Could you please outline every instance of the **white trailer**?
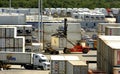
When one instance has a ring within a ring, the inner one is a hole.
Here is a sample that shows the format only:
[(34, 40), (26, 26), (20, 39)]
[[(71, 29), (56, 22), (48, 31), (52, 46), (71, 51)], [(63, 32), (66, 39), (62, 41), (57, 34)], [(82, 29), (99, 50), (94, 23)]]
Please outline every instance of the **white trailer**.
[(0, 64), (2, 65), (7, 64), (16, 65), (20, 65), (25, 67), (25, 69), (36, 69), (41, 68), (43, 70), (44, 69), (45, 70), (50, 69), (50, 63), (48, 61), (47, 57), (46, 57), (42, 54), (33, 53), (29, 53), (15, 52), (0, 52)]

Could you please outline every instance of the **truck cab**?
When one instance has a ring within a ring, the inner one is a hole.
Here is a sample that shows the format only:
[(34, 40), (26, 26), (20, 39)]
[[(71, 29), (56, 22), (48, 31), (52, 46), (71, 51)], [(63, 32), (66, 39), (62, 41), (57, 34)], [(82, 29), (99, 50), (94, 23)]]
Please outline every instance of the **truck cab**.
[(50, 68), (50, 63), (45, 55), (41, 54), (33, 54), (33, 58), (34, 60), (33, 64), (35, 68), (41, 68), (43, 70), (49, 70)]

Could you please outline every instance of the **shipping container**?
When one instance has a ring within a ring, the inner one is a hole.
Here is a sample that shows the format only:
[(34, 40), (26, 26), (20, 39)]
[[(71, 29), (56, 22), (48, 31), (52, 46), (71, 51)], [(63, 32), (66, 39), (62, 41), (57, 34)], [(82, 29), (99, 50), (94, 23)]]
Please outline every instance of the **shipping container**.
[(65, 64), (65, 60), (64, 56), (51, 56), (51, 67), (50, 71), (51, 69), (50, 73), (53, 74), (67, 74), (65, 72), (66, 68)]
[(113, 74), (120, 74), (120, 66), (116, 67), (113, 67)]
[[(64, 23), (45, 23), (44, 26), (44, 32), (47, 33), (56, 33), (58, 29), (63, 30), (64, 28)], [(77, 32), (81, 32), (81, 27), (80, 23), (67, 23), (68, 25), (67, 32), (70, 33), (68, 32), (72, 33)]]
[(0, 48), (5, 48), (5, 38), (0, 38)]
[(87, 66), (86, 62), (80, 61), (67, 61), (66, 68), (66, 74), (88, 74), (88, 64)]
[(25, 35), (24, 32), (24, 27), (17, 27), (17, 36), (21, 36)]
[(104, 71), (108, 74), (112, 74), (114, 72), (112, 70), (113, 66), (120, 66), (120, 59), (119, 61), (120, 53), (120, 45), (119, 47), (120, 41), (120, 36), (99, 36), (98, 39), (97, 55), (97, 62), (98, 70), (100, 70)]
[(32, 43), (32, 48), (33, 52), (38, 52), (42, 50), (40, 50), (41, 44), (39, 43)]
[(77, 56), (64, 56), (65, 60), (70, 61), (68, 60), (72, 60), (79, 61), (81, 59)]
[(33, 51), (32, 46), (25, 46), (25, 52), (32, 52)]
[[(14, 24), (12, 25), (21, 24), (26, 24), (25, 19), (25, 15), (24, 14), (20, 14), (12, 13), (11, 14), (7, 13), (4, 13), (0, 14), (0, 24)], [(6, 20), (7, 20), (7, 21), (6, 22)]]
[(29, 36), (27, 35), (31, 36), (32, 34), (32, 26), (28, 27), (25, 27), (25, 33), (24, 31), (25, 35)]
[(25, 36), (25, 44), (28, 45), (32, 45), (32, 36)]
[(12, 38), (6, 38), (5, 41), (5, 47), (14, 47), (14, 39)]
[(4, 38), (5, 36), (5, 28), (0, 28), (0, 38)]
[(120, 27), (120, 23), (99, 23), (97, 27), (97, 30), (98, 34), (102, 35), (101, 34), (101, 33), (105, 33), (105, 27), (107, 26), (111, 26)]
[(116, 26), (118, 27), (111, 26), (107, 26), (105, 29), (105, 35), (112, 35), (119, 36), (120, 34), (120, 27)]
[(12, 37), (13, 39), (14, 35), (14, 28), (6, 28), (5, 33), (7, 38), (8, 38)]
[(23, 47), (23, 38), (15, 38), (14, 41), (14, 47)]
[(52, 36), (51, 39), (51, 46), (55, 49), (65, 49), (63, 48), (67, 46), (67, 43), (66, 38), (62, 37)]

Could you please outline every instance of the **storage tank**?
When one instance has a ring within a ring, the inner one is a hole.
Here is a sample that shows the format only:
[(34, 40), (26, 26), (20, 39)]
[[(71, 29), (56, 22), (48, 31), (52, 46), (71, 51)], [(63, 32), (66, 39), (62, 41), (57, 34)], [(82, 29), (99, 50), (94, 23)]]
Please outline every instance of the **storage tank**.
[(66, 74), (88, 74), (88, 66), (85, 62), (81, 61), (67, 61), (66, 66)]

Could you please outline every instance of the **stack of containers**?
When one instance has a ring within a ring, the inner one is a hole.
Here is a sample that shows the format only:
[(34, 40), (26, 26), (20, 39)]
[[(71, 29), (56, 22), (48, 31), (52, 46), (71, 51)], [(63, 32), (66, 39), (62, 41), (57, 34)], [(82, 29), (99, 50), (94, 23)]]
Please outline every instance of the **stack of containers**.
[(5, 26), (1, 25), (0, 28), (0, 33), (1, 31), (0, 36), (0, 43), (1, 41), (0, 46), (0, 51), (5, 51), (18, 52), (24, 52), (24, 37), (18, 37), (16, 36), (16, 32), (14, 31), (18, 31), (16, 29), (16, 27), (10, 26)]
[(0, 33), (1, 31), (0, 36), (0, 43), (1, 41), (0, 45), (1, 51), (5, 51), (18, 52), (29, 52), (27, 51), (26, 51), (28, 48), (29, 47), (29, 51), (32, 51), (32, 25), (1, 25), (0, 28)]
[(120, 23), (99, 23), (97, 27), (98, 28), (97, 31), (99, 35), (105, 35), (105, 27), (108, 26), (114, 26), (119, 27), (120, 25)]
[(85, 62), (81, 61), (80, 60), (77, 56), (51, 56), (51, 74), (88, 74), (88, 66)]
[(17, 26), (17, 35), (20, 36), (24, 36), (25, 38), (25, 52), (32, 52), (32, 25), (25, 25), (27, 26), (24, 25), (22, 26)]
[(119, 47), (120, 41), (120, 36), (99, 36), (98, 38), (98, 42), (97, 57), (97, 64), (98, 70), (100, 70), (104, 71), (108, 74), (113, 74), (113, 71), (114, 67), (118, 67), (119, 69), (120, 65), (120, 58), (119, 60), (120, 54), (120, 45)]

